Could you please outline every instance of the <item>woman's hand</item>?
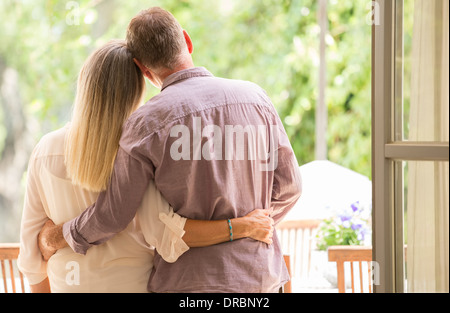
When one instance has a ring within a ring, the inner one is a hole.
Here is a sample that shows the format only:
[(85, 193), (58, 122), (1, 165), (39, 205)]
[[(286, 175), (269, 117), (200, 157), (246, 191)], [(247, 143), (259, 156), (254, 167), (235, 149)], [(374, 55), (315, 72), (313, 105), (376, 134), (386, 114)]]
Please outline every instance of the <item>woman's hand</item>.
[(239, 219), (243, 222), (243, 226), (247, 237), (269, 244), (273, 244), (274, 220), (270, 217), (271, 211), (267, 210), (256, 209), (245, 216)]

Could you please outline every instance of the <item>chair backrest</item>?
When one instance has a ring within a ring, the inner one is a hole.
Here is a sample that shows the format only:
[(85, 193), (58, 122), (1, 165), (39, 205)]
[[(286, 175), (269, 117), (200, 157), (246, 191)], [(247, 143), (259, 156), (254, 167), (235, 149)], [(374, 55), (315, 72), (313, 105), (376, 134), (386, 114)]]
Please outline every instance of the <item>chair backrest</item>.
[(17, 291), (16, 287), (17, 279), (20, 281), (21, 292), (24, 293), (25, 289), (24, 277), (20, 272), (17, 267), (17, 260), (19, 253), (19, 243), (0, 243), (0, 258), (2, 277), (2, 282), (0, 286), (0, 290), (5, 293), (8, 293), (10, 289), (12, 293), (16, 293)]
[[(372, 247), (358, 246), (332, 246), (328, 248), (328, 262), (336, 262), (337, 270), (337, 280), (339, 293), (346, 293), (345, 263), (350, 263), (351, 284), (352, 292), (355, 293), (355, 281), (359, 281), (359, 290), (361, 293), (365, 290), (372, 294), (372, 253)], [(359, 265), (359, 271), (356, 271), (357, 276), (355, 273), (354, 262)], [(363, 272), (366, 272), (367, 276), (365, 276)], [(364, 288), (365, 285), (368, 288)]]
[[(283, 293), (292, 293), (292, 283), (290, 279), (284, 286), (283, 291)], [(288, 255), (283, 255), (284, 260), (288, 269), (289, 275), (290, 276), (291, 276), (291, 272), (290, 267), (291, 269), (290, 262), (290, 256)]]
[(283, 252), (283, 254), (291, 256), (290, 257), (291, 272), (293, 277), (305, 277), (310, 273), (311, 267), (311, 252), (315, 247), (315, 238), (318, 227), (321, 221), (319, 220), (290, 220), (280, 222), (277, 226), (277, 231)]

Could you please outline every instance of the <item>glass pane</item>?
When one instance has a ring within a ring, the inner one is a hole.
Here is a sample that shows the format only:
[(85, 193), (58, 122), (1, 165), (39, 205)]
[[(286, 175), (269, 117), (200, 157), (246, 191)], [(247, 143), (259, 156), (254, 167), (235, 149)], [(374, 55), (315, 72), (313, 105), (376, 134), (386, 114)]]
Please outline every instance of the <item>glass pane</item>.
[(412, 39), (414, 20), (414, 1), (404, 1), (403, 8), (403, 78), (402, 80), (403, 84), (403, 106), (402, 110), (403, 122), (402, 128), (403, 132), (403, 136), (402, 140), (408, 140), (409, 138), (410, 107), (411, 93), (411, 79), (412, 59), (411, 61), (412, 53)]
[(449, 292), (449, 182), (449, 162), (425, 162), (409, 161), (403, 162), (404, 180), (404, 222), (405, 282), (404, 286), (405, 292)]
[(425, 0), (411, 1), (397, 1), (396, 36), (396, 82), (395, 141), (448, 141), (449, 135), (448, 119), (449, 97), (449, 80), (448, 13), (443, 13), (449, 8), (445, 1), (429, 1)]

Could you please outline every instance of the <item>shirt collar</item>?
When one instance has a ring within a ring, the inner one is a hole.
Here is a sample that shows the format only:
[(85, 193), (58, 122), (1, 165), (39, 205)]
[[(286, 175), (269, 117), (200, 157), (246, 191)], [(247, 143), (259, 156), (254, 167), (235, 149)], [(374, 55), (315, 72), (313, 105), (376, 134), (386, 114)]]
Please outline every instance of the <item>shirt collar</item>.
[(168, 76), (163, 82), (163, 84), (161, 90), (162, 91), (168, 86), (184, 79), (195, 77), (208, 76), (212, 77), (213, 76), (206, 68), (202, 67), (195, 67), (193, 68), (185, 69), (174, 73)]

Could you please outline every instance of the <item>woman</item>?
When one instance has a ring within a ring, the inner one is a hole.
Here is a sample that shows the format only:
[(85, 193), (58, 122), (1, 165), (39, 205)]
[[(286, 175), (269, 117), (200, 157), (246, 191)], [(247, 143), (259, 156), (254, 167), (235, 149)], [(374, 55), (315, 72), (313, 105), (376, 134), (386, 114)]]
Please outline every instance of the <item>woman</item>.
[[(83, 210), (95, 202), (99, 192), (105, 189), (110, 179), (121, 133), (123, 123), (138, 106), (142, 99), (145, 87), (144, 78), (135, 63), (123, 40), (113, 40), (94, 52), (85, 63), (79, 75), (72, 122), (65, 127), (43, 137), (34, 150), (29, 164), (26, 194), (21, 227), (21, 245), (19, 259), (19, 267), (30, 283), (32, 292), (123, 292), (145, 292), (152, 265), (154, 249), (168, 262), (173, 262), (191, 246), (200, 247), (228, 241), (230, 237), (228, 221), (192, 221), (177, 215), (156, 189), (154, 182), (150, 183), (146, 194), (136, 216), (126, 229), (105, 243), (91, 248), (85, 256), (74, 253), (70, 247), (59, 250), (46, 262), (42, 259), (37, 242), (38, 234), (43, 226), (49, 219), (59, 225), (77, 216)], [(270, 244), (273, 230), (273, 222), (265, 211), (256, 210), (245, 217), (231, 220), (234, 239), (248, 237)]]

